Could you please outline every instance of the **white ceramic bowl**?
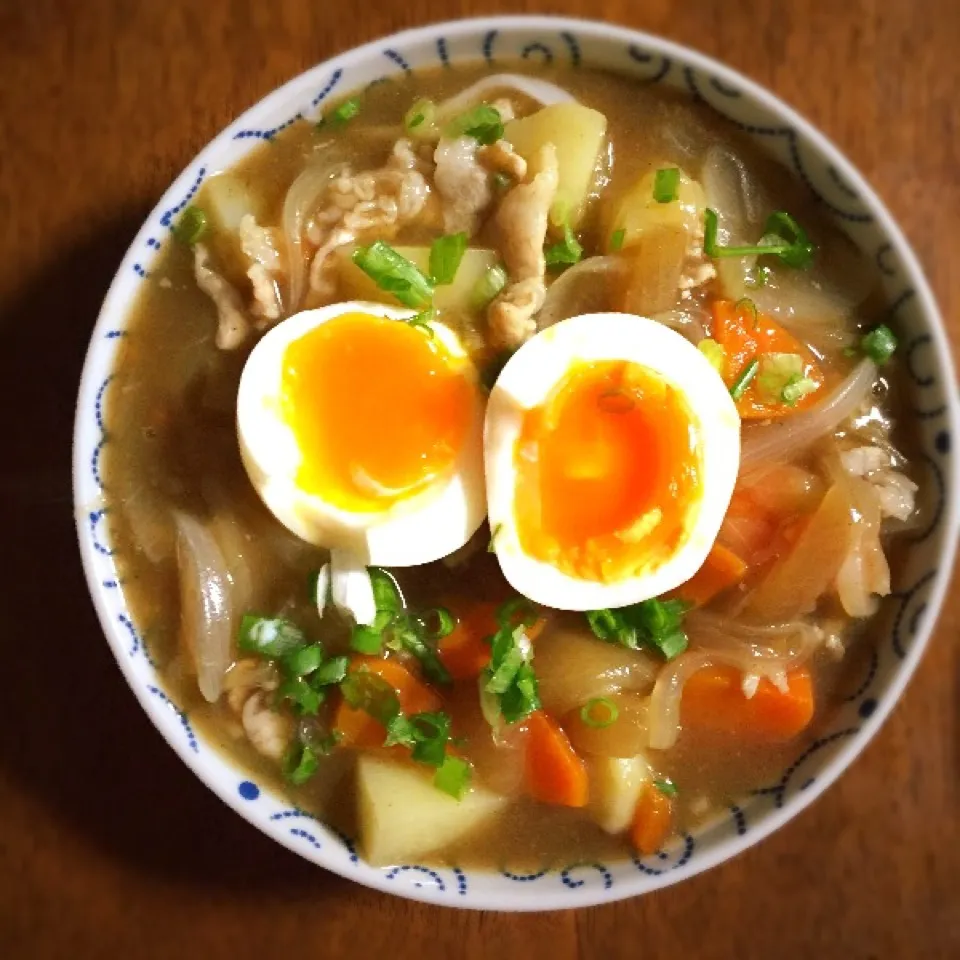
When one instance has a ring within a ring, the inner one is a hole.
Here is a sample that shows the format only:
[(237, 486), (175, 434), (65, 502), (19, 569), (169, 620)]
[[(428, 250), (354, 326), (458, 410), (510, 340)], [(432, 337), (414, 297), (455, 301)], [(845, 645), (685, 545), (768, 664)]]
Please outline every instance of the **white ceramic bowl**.
[[(797, 815), (839, 776), (871, 739), (896, 702), (917, 665), (944, 596), (958, 535), (958, 399), (947, 342), (931, 291), (906, 240), (872, 190), (833, 145), (772, 94), (711, 59), (658, 38), (611, 25), (547, 17), (500, 17), (446, 23), (412, 30), (362, 46), (307, 71), (254, 106), (204, 148), (169, 189), (133, 241), (112, 284), (94, 330), (79, 391), (74, 448), (75, 509), (85, 573), (106, 636), (126, 678), (151, 720), (192, 771), (238, 813), (289, 849), (338, 874), (386, 892), (450, 906), (512, 910), (541, 910), (585, 906), (632, 896), (674, 883), (731, 858)], [(252, 781), (215, 748), (197, 737), (190, 719), (164, 691), (118, 580), (106, 517), (111, 501), (100, 480), (100, 456), (110, 435), (104, 412), (117, 350), (135, 296), (160, 247), (169, 241), (171, 224), (208, 175), (231, 164), (299, 117), (317, 115), (324, 100), (406, 71), (477, 60), (496, 66), (517, 58), (600, 67), (635, 77), (639, 83), (682, 88), (747, 132), (759, 146), (795, 172), (881, 272), (892, 323), (900, 337), (908, 380), (925, 493), (932, 500), (929, 525), (912, 536), (900, 581), (871, 628), (876, 649), (856, 692), (844, 702), (816, 741), (761, 790), (700, 831), (655, 856), (610, 863), (572, 863), (564, 869), (523, 876), (406, 864), (380, 870), (360, 861), (352, 843)]]

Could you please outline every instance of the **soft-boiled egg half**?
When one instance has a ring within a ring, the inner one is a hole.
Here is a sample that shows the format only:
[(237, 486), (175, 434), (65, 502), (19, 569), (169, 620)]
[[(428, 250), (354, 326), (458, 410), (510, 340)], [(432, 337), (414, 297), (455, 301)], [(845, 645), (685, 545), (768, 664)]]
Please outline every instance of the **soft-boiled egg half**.
[(507, 362), (490, 395), (485, 422), (485, 461), (489, 517), (494, 546), (505, 577), (516, 590), (538, 603), (559, 609), (582, 610), (621, 607), (663, 594), (690, 579), (703, 563), (717, 535), (734, 488), (739, 464), (740, 422), (736, 407), (723, 381), (700, 351), (677, 332), (652, 320), (626, 314), (600, 313), (569, 318), (535, 335)]
[(295, 314), (261, 338), (246, 361), (238, 391), (237, 426), (241, 456), (254, 487), (272, 513), (292, 532), (362, 570), (364, 565), (409, 566), (437, 560), (462, 546), (478, 528), (486, 513), (482, 454), (483, 396), (474, 366), (456, 335), (441, 323), (407, 324), (414, 312), (366, 302), (348, 302)]

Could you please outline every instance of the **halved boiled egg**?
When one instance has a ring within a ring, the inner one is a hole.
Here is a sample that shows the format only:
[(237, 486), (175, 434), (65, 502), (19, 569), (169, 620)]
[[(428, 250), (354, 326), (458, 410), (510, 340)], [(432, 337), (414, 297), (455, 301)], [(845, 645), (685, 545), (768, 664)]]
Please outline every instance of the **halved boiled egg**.
[(455, 333), (441, 323), (407, 324), (413, 312), (367, 302), (346, 302), (293, 315), (266, 334), (251, 352), (241, 376), (237, 405), (237, 426), (241, 455), (251, 481), (266, 505), (286, 527), (308, 542), (335, 550), (355, 563), (406, 566), (434, 561), (461, 547), (482, 523), (485, 511), (482, 445), (483, 397), (474, 366)]
[(579, 610), (621, 607), (666, 593), (691, 578), (702, 565), (718, 533), (735, 484), (739, 465), (740, 419), (725, 384), (701, 352), (677, 332), (652, 320), (627, 314), (601, 313), (573, 317), (541, 332), (523, 346), (505, 365), (489, 397), (485, 427), (485, 461), (489, 515), (494, 547), (506, 578), (517, 591), (541, 604), (560, 609)]

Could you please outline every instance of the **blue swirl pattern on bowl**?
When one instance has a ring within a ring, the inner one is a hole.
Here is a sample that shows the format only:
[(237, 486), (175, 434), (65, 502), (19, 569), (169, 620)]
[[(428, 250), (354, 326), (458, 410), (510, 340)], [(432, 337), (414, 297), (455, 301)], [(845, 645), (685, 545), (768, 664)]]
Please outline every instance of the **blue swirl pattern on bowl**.
[[(913, 539), (900, 581), (875, 622), (876, 648), (862, 680), (815, 742), (803, 749), (776, 782), (759, 789), (693, 835), (684, 836), (655, 856), (610, 863), (578, 863), (532, 873), (463, 871), (459, 868), (404, 864), (378, 870), (362, 862), (352, 838), (339, 834), (241, 774), (195, 734), (189, 716), (161, 689), (140, 630), (125, 603), (108, 528), (109, 494), (99, 470), (103, 446), (111, 440), (103, 413), (117, 347), (126, 333), (108, 296), (84, 377), (99, 377), (99, 386), (82, 389), (77, 435), (94, 437), (88, 449), (76, 449), (78, 525), (92, 591), (98, 600), (105, 629), (132, 686), (154, 720), (189, 765), (228, 802), (262, 830), (308, 858), (369, 885), (442, 903), (521, 909), (583, 905), (638, 893), (691, 874), (725, 858), (720, 848), (739, 850), (785, 821), (773, 813), (793, 806), (842, 748), (860, 749), (895, 700), (914, 640), (931, 614), (931, 596), (942, 589), (947, 572), (937, 564), (957, 538), (956, 511), (947, 498), (958, 481), (953, 455), (956, 415), (951, 406), (951, 376), (931, 337), (929, 314), (910, 277), (918, 277), (915, 265), (904, 260), (874, 197), (863, 197), (835, 160), (827, 159), (801, 123), (784, 123), (783, 110), (741, 77), (701, 57), (641, 35), (582, 22), (502, 18), (497, 21), (469, 21), (403, 34), (344, 56), (305, 74), (264, 100), (217, 138), (183, 174), (145, 225), (124, 263), (138, 284), (148, 276), (148, 265), (166, 241), (178, 213), (188, 205), (209, 172), (235, 162), (244, 152), (300, 119), (317, 120), (328, 100), (411, 71), (480, 59), (494, 68), (518, 59), (608, 69), (637, 78), (638, 82), (681, 88), (735, 125), (794, 172), (860, 248), (877, 263), (890, 305), (890, 321), (902, 339), (925, 471), (925, 522)], [(135, 290), (126, 290), (122, 310), (125, 315)], [(150, 698), (162, 704), (164, 711), (151, 710)]]

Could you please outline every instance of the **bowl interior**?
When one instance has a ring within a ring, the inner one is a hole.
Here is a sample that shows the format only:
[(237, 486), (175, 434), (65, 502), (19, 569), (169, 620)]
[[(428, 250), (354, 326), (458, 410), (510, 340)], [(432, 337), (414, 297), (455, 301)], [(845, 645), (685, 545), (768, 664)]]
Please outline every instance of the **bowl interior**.
[[(93, 334), (79, 396), (74, 450), (75, 508), (86, 575), (107, 637), (127, 679), (149, 716), (190, 768), (228, 804), (264, 832), (296, 852), (347, 877), (392, 893), (449, 905), (503, 909), (547, 909), (578, 906), (634, 895), (680, 880), (736, 854), (795, 815), (841, 773), (872, 736), (899, 696), (918, 660), (945, 590), (958, 533), (956, 468), (952, 448), (957, 432), (957, 398), (946, 342), (929, 289), (899, 229), (859, 175), (827, 141), (770, 94), (713, 61), (653, 37), (620, 28), (580, 21), (530, 17), (464, 21), (413, 30), (361, 47), (314, 68), (264, 99), (214, 139), (184, 171), (145, 223), (119, 269)], [(125, 602), (109, 531), (110, 495), (101, 482), (100, 457), (110, 435), (104, 412), (119, 340), (124, 336), (129, 308), (159, 249), (170, 240), (171, 225), (209, 175), (228, 166), (298, 118), (319, 115), (325, 100), (414, 70), (480, 60), (497, 70), (518, 59), (607, 69), (634, 77), (640, 83), (680, 88), (730, 120), (803, 181), (838, 224), (880, 269), (890, 320), (904, 346), (911, 412), (928, 504), (928, 523), (912, 535), (893, 593), (871, 625), (875, 651), (863, 663), (862, 676), (820, 735), (774, 780), (709, 825), (654, 856), (612, 863), (571, 863), (563, 869), (521, 875), (407, 864), (378, 870), (360, 861), (351, 838), (339, 835), (253, 781), (194, 733), (190, 717), (164, 692), (142, 633)]]

